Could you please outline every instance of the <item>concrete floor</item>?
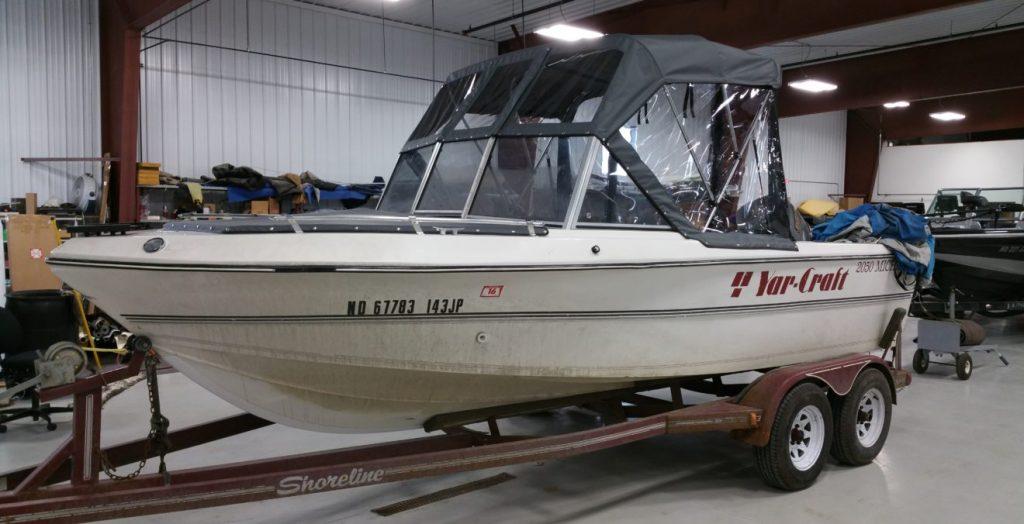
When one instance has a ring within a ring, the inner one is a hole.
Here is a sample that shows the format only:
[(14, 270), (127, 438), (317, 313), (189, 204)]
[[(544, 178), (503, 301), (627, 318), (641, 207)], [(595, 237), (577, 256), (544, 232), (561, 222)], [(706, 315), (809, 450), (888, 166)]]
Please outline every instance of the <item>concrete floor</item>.
[[(925, 375), (914, 375), (912, 385), (901, 393), (886, 447), (874, 463), (857, 469), (828, 464), (815, 485), (800, 493), (784, 493), (765, 487), (757, 477), (749, 448), (722, 435), (667, 436), (575, 458), (501, 468), (451, 476), (134, 519), (128, 521), (165, 523), (304, 522), (598, 522), (621, 521), (664, 522), (695, 521), (704, 522), (820, 521), (841, 522), (1021, 522), (1024, 518), (1024, 410), (1019, 403), (1024, 397), (1024, 318), (989, 322), (990, 343), (999, 344), (1011, 367), (983, 354), (975, 358), (975, 374), (967, 383), (956, 379), (952, 368), (934, 367)], [(417, 432), (351, 436), (314, 433), (274, 426), (171, 455), (168, 462), (172, 469), (334, 448), (418, 436)], [(179, 373), (160, 376), (162, 401), (173, 428), (234, 414), (237, 410), (200, 388)], [(59, 430), (47, 433), (41, 423), (14, 422), (6, 435), (0, 435), (0, 471), (42, 460), (68, 431), (69, 416), (61, 416)], [(103, 441), (107, 445), (145, 435), (149, 426), (144, 386), (138, 385), (106, 405)], [(370, 509), (491, 475), (506, 471), (518, 478), (500, 485), (388, 517), (378, 517)], [(524, 418), (503, 426), (507, 431), (543, 427), (563, 430), (589, 426), (593, 420), (571, 410), (550, 415)], [(908, 362), (916, 329), (912, 319), (905, 340)]]

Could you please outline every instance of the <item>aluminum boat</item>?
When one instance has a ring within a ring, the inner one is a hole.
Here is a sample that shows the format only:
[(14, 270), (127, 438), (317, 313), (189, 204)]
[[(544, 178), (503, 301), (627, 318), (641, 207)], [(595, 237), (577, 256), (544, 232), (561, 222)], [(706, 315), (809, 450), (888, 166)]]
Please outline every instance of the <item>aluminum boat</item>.
[(1024, 209), (1024, 187), (997, 187), (993, 188), (958, 188), (942, 189), (937, 193), (928, 210), (929, 222), (936, 241), (936, 262), (934, 280), (939, 289), (940, 300), (952, 295), (967, 308), (985, 315), (1000, 316), (1024, 313), (1024, 227), (1021, 220)]
[(873, 349), (892, 310), (909, 305), (911, 293), (893, 277), (894, 260), (881, 244), (809, 243), (786, 196), (775, 104), (781, 73), (773, 60), (692, 37), (614, 35), (571, 46), (543, 46), (503, 55), (452, 74), (403, 148), (377, 209), (239, 220), (170, 222), (161, 229), (125, 235), (73, 238), (47, 259), (55, 273), (133, 331), (150, 337), (160, 355), (188, 377), (241, 408), (276, 422), (318, 431), (353, 432), (413, 428), (437, 414), (621, 388), (652, 379), (715, 375), (787, 365)]

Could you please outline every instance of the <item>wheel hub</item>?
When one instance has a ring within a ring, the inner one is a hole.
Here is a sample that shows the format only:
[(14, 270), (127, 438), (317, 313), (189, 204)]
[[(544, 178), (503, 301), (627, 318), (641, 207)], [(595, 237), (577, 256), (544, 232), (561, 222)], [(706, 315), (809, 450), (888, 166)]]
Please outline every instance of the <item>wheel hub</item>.
[(861, 446), (868, 448), (875, 445), (881, 435), (886, 415), (885, 406), (881, 392), (873, 387), (862, 395), (858, 404), (856, 422), (857, 439)]
[(824, 418), (821, 412), (816, 406), (809, 405), (802, 408), (795, 416), (791, 425), (789, 449), (790, 460), (795, 468), (801, 471), (805, 471), (816, 465), (824, 447), (825, 433), (825, 427)]

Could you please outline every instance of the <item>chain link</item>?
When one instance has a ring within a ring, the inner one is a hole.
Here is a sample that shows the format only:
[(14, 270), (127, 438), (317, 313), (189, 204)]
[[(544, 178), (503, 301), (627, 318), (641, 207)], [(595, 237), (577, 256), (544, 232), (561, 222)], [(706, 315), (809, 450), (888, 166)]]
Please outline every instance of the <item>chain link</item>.
[(163, 475), (165, 484), (169, 484), (169, 474), (166, 469), (165, 456), (171, 447), (167, 432), (169, 425), (169, 420), (160, 412), (159, 395), (157, 380), (157, 364), (158, 360), (154, 351), (148, 351), (144, 362), (147, 387), (150, 406), (150, 430), (143, 448), (142, 457), (133, 471), (126, 475), (119, 475), (98, 442), (96, 448), (104, 472), (113, 480), (128, 480), (137, 477), (142, 471), (146, 464), (151, 451), (155, 448), (160, 459), (159, 473)]

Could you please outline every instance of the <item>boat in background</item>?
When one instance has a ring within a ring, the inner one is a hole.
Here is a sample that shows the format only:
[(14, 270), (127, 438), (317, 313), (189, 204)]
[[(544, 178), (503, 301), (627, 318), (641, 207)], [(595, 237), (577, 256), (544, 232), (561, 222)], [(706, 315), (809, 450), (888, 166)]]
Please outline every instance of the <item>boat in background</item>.
[(611, 36), (572, 45), (537, 47), (503, 55), (452, 74), (404, 147), (376, 211), (165, 224), (164, 230), (72, 238), (47, 259), (54, 272), (135, 333), (149, 337), (161, 357), (202, 386), (247, 411), (275, 422), (318, 431), (359, 432), (413, 428), (439, 414), (623, 388), (652, 381), (760, 370), (873, 350), (892, 311), (908, 306), (912, 292), (894, 278), (894, 259), (882, 244), (811, 243), (800, 235), (786, 193), (774, 93), (782, 77), (773, 60), (689, 36)]
[(996, 188), (952, 188), (939, 190), (928, 209), (929, 223), (936, 241), (934, 281), (939, 289), (932, 290), (929, 310), (949, 312), (947, 302), (952, 298), (960, 312), (970, 311), (989, 316), (1008, 316), (1024, 313), (1024, 228), (1021, 221), (1024, 210), (1024, 187), (1000, 187)]

